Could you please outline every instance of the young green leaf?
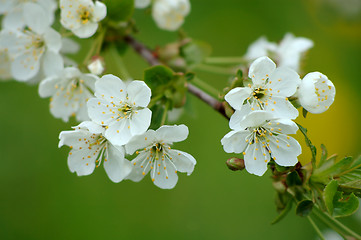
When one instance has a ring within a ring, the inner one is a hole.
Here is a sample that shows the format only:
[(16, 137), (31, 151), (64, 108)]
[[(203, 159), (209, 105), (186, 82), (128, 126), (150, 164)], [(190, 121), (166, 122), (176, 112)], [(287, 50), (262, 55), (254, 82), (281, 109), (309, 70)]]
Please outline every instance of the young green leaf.
[(299, 124), (297, 124), (302, 134), (304, 135), (307, 146), (309, 147), (311, 151), (312, 157), (311, 161), (313, 169), (315, 169), (316, 165), (316, 155), (317, 151), (315, 146), (314, 146), (309, 138), (308, 139), (307, 133), (307, 129), (303, 127)]
[(336, 180), (331, 180), (328, 185), (325, 187), (323, 195), (324, 201), (328, 212), (332, 215), (334, 210), (333, 200), (338, 188), (338, 184)]
[(356, 196), (352, 193), (348, 196), (344, 196), (343, 193), (338, 191), (335, 195), (333, 202), (334, 209), (333, 214), (334, 217), (344, 217), (349, 216), (356, 212), (358, 208), (359, 204), (359, 201)]

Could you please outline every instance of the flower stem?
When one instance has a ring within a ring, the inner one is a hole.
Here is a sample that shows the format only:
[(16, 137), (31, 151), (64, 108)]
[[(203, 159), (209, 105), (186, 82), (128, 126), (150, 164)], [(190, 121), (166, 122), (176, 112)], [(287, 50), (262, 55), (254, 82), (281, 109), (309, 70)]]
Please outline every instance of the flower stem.
[(106, 28), (103, 28), (101, 32), (100, 32), (95, 40), (93, 40), (90, 50), (89, 49), (88, 53), (84, 59), (83, 64), (85, 66), (87, 65), (92, 56), (97, 55), (100, 53), (104, 38), (106, 32)]
[(165, 124), (167, 117), (169, 107), (170, 103), (170, 101), (167, 101), (165, 104), (165, 108), (163, 114), (161, 122), (161, 126)]
[(331, 228), (333, 229), (346, 239), (347, 239), (347, 236), (351, 236), (358, 240), (361, 239), (361, 236), (354, 232), (350, 229), (334, 218), (327, 213), (319, 209), (315, 204), (313, 213), (323, 222)]
[(323, 235), (319, 228), (318, 227), (310, 216), (307, 216), (307, 218), (314, 229), (319, 237), (320, 237), (321, 240), (326, 240)]
[(200, 79), (201, 78), (195, 77), (192, 81), (193, 84), (198, 87), (205, 91), (209, 94), (216, 98), (219, 98), (219, 91), (212, 86)]
[(212, 73), (223, 75), (228, 75), (226, 76), (235, 75), (236, 71), (234, 69), (221, 67), (214, 66), (203, 64), (198, 64), (195, 68), (201, 71)]
[[(215, 110), (219, 112), (221, 114), (228, 119), (230, 119), (229, 118), (225, 112), (225, 109), (223, 103), (214, 98), (197, 87), (190, 83), (187, 84), (188, 90), (188, 91), (209, 105)], [(129, 35), (128, 35), (124, 37), (124, 39), (136, 52), (152, 66), (161, 64), (160, 62), (146, 46), (139, 42), (131, 36)]]
[(241, 64), (245, 64), (248, 62), (242, 57), (207, 57), (204, 62), (207, 64)]

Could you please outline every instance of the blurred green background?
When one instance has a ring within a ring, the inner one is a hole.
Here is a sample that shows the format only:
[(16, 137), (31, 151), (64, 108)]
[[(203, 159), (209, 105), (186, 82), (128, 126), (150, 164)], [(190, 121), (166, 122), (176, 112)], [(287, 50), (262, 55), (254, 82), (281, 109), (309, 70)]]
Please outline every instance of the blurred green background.
[[(315, 239), (315, 233), (306, 219), (294, 216), (294, 210), (281, 222), (273, 226), (269, 225), (276, 215), (273, 191), (269, 174), (259, 177), (243, 172), (230, 172), (225, 165), (225, 160), (232, 155), (224, 153), (220, 140), (229, 130), (227, 121), (193, 96), (189, 97), (194, 111), (182, 117), (178, 122), (186, 124), (190, 130), (189, 139), (174, 146), (193, 155), (198, 162), (192, 175), (179, 174), (180, 180), (173, 190), (161, 190), (154, 186), (147, 176), (140, 184), (127, 181), (115, 185), (108, 179), (103, 169), (97, 169), (91, 176), (77, 177), (68, 170), (66, 160), (68, 148), (57, 149), (59, 131), (70, 129), (75, 123), (65, 123), (49, 114), (48, 99), (40, 99), (37, 93), (37, 87), (11, 81), (2, 83), (0, 87), (1, 130), (0, 147), (1, 155), (0, 178), (0, 239), (197, 239)], [(271, 1), (211, 0), (192, 0), (192, 12), (186, 19), (184, 30), (193, 38), (209, 42), (213, 48), (213, 56), (240, 56), (244, 54), (249, 44), (264, 34), (270, 41), (280, 41), (287, 31), (299, 36), (311, 38), (315, 44), (307, 56), (304, 66), (304, 72), (319, 71), (327, 75), (335, 84), (337, 91), (335, 102), (328, 111), (320, 115), (309, 115), (305, 120), (301, 117), (297, 120), (309, 129), (311, 139), (317, 147), (323, 142), (330, 152), (342, 155), (360, 155), (360, 122), (361, 52), (361, 11), (360, 0), (275, 0)], [(177, 34), (159, 30), (149, 15), (144, 14), (144, 10), (135, 10), (135, 18), (140, 31), (136, 37), (152, 47), (176, 40)], [(141, 79), (143, 69), (148, 65), (130, 50), (126, 54), (125, 62), (135, 79)], [(222, 90), (227, 84), (227, 77), (200, 73), (201, 78)], [(354, 216), (343, 220), (353, 229), (360, 232), (360, 224)], [(307, 162), (310, 155), (302, 137), (298, 135), (304, 152), (300, 157), (301, 162)]]

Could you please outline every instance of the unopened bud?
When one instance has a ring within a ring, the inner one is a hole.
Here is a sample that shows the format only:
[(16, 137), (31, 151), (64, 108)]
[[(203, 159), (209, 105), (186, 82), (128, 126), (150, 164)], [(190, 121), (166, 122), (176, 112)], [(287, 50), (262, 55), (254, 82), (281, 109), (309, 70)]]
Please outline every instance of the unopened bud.
[(100, 57), (95, 57), (92, 61), (87, 67), (91, 73), (96, 75), (100, 75), (102, 74), (104, 70), (104, 66), (103, 59)]
[(242, 170), (245, 168), (245, 164), (243, 159), (235, 158), (237, 157), (233, 157), (229, 159), (226, 162), (227, 167), (231, 170), (233, 171)]

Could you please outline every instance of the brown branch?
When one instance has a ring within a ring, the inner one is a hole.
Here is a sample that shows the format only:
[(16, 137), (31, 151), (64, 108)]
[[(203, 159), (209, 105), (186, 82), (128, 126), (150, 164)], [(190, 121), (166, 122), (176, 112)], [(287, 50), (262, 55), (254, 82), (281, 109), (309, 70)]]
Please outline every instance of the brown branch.
[[(190, 83), (187, 84), (188, 90), (188, 91), (203, 101), (221, 114), (228, 119), (230, 118), (226, 115), (225, 109), (223, 103), (214, 98), (208, 94), (197, 87)], [(131, 36), (127, 35), (124, 39), (136, 52), (152, 66), (156, 65), (160, 65), (161, 63), (157, 58), (152, 52), (150, 49), (149, 49), (143, 44), (139, 42)]]

